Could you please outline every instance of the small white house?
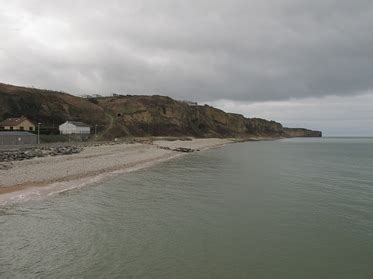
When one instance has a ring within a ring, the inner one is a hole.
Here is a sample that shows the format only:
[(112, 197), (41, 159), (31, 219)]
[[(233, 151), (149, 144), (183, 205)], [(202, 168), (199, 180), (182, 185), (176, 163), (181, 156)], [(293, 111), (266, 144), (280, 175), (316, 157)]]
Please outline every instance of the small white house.
[(61, 134), (90, 134), (91, 127), (89, 125), (82, 122), (72, 121), (67, 121), (59, 126), (60, 135)]
[(185, 101), (180, 101), (190, 106), (198, 106), (198, 103), (196, 102), (189, 101), (183, 100)]
[(84, 94), (86, 95), (81, 95), (80, 97), (82, 98), (89, 99), (93, 97), (90, 95)]

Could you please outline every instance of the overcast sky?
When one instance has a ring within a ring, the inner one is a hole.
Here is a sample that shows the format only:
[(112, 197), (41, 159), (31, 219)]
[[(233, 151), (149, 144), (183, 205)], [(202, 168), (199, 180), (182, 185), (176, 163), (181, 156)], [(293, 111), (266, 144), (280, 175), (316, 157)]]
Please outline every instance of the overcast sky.
[(157, 94), (168, 95), (178, 99), (195, 100), (217, 106), (228, 111), (241, 113), (249, 117), (257, 116), (279, 121), (288, 126), (300, 126), (323, 130), (325, 135), (373, 135), (373, 1), (369, 0), (155, 0), (88, 1), (70, 0), (59, 1), (13, 0), (2, 1), (0, 9), (0, 82), (66, 91), (75, 94), (100, 93)]

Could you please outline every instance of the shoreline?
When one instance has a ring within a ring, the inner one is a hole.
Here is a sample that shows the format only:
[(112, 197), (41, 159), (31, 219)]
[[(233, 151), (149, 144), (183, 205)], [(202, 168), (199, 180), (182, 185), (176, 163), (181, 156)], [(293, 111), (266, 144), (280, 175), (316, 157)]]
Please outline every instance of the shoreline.
[(194, 150), (204, 150), (221, 147), (227, 144), (235, 143), (235, 139), (226, 139), (211, 138), (207, 139), (175, 140), (155, 140), (151, 143), (123, 143), (112, 145), (88, 146), (82, 152), (77, 154), (38, 158), (27, 160), (13, 162), (13, 167), (8, 170), (0, 170), (0, 205), (27, 200), (33, 197), (43, 196), (66, 191), (90, 184), (117, 173), (124, 173), (145, 168), (153, 165), (179, 157), (184, 154), (174, 150), (180, 148)]

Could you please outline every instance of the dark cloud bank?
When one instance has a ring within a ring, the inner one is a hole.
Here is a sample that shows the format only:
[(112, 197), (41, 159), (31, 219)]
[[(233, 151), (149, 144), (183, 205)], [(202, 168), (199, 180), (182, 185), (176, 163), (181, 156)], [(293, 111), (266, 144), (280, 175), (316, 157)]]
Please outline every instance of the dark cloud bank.
[(239, 105), (255, 102), (284, 101), (307, 98), (321, 98), (332, 95), (343, 98), (349, 103), (349, 97), (371, 92), (373, 87), (373, 35), (373, 2), (362, 0), (250, 0), (221, 1), (217, 0), (183, 1), (168, 0), (128, 1), (47, 1), (25, 0), (21, 1), (6, 1), (0, 10), (0, 32), (2, 40), (0, 47), (0, 80), (5, 82), (64, 90), (81, 94), (89, 92), (102, 93), (112, 92), (156, 94), (168, 95), (180, 99), (196, 100), (222, 104), (220, 100), (230, 100)]

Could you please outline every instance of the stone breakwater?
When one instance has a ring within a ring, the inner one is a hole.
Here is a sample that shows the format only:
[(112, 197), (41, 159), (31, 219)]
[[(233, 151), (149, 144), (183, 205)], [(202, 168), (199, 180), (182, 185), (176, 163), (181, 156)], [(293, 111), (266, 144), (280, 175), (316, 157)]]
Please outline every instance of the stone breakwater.
[(200, 151), (199, 149), (185, 148), (181, 147), (173, 148), (162, 146), (157, 147), (161, 149), (168, 150), (178, 152), (186, 153), (190, 153), (198, 151)]
[(80, 153), (83, 149), (83, 147), (77, 146), (57, 146), (55, 147), (36, 147), (24, 149), (17, 150), (3, 151), (0, 152), (0, 169), (4, 170), (12, 168), (12, 161), (20, 161), (37, 158), (52, 156), (68, 155)]

